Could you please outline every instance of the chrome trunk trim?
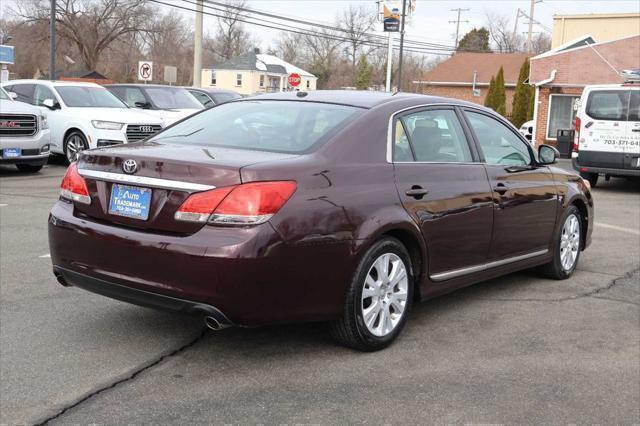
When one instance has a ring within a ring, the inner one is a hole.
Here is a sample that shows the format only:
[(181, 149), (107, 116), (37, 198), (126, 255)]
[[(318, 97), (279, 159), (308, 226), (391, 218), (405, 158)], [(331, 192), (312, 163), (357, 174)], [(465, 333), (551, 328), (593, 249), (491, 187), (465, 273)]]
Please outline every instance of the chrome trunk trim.
[(211, 190), (217, 188), (214, 186), (195, 183), (140, 176), (130, 175), (85, 169), (78, 169), (78, 173), (84, 177), (100, 180), (119, 183), (138, 185), (146, 187), (195, 192)]

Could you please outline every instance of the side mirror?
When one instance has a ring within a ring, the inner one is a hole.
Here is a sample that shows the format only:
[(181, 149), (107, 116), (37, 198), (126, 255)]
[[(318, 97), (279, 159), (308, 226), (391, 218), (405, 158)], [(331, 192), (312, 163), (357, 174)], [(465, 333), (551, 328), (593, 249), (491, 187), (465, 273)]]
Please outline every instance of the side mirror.
[(539, 146), (538, 150), (539, 164), (544, 165), (548, 165), (555, 164), (560, 156), (559, 151), (555, 147), (548, 145), (543, 144)]
[(148, 102), (136, 102), (134, 103), (135, 107), (145, 109), (150, 109), (151, 107), (150, 103)]
[(18, 97), (17, 93), (13, 92), (8, 92), (9, 97), (13, 100), (16, 100)]
[(52, 99), (48, 98), (48, 99), (43, 100), (42, 105), (46, 107), (51, 110), (55, 110), (60, 108), (60, 105)]

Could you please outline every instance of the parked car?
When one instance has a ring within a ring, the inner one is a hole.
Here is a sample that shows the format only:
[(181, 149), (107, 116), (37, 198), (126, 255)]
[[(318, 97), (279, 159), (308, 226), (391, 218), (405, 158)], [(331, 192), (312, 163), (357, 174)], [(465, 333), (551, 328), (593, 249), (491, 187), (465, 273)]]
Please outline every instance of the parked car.
[(62, 154), (71, 162), (76, 160), (79, 152), (86, 149), (126, 143), (141, 140), (161, 130), (162, 121), (147, 114), (130, 109), (116, 97), (103, 87), (94, 83), (36, 80), (14, 80), (2, 85), (4, 89), (15, 93), (17, 101), (34, 105), (47, 114), (51, 135), (51, 153)]
[(234, 325), (252, 326), (293, 321), (330, 321), (333, 335), (344, 344), (364, 351), (386, 347), (402, 331), (413, 302), (511, 272), (538, 266), (549, 276), (561, 280), (574, 273), (581, 251), (589, 244), (593, 223), (593, 202), (588, 183), (572, 172), (551, 166), (559, 155), (553, 146), (541, 145), (538, 154), (510, 123), (489, 109), (462, 101), (422, 95), (367, 92), (318, 91), (273, 94), (226, 103), (188, 118), (144, 142), (82, 153), (78, 162), (69, 167), (49, 220), (49, 243), (54, 272), (60, 282), (133, 303), (202, 315), (213, 330)]
[(522, 124), (519, 130), (522, 135), (531, 143), (534, 144), (533, 137), (533, 130), (534, 122), (535, 121), (531, 120)]
[(572, 157), (573, 167), (594, 187), (597, 183), (599, 175), (607, 177), (640, 177), (640, 84), (629, 84), (586, 86), (578, 104), (578, 109), (574, 124), (575, 134)]
[(0, 88), (0, 164), (14, 164), (21, 172), (38, 172), (48, 160), (50, 148), (50, 133), (46, 114), (42, 112), (37, 108), (12, 100), (9, 94)]
[(184, 87), (206, 108), (210, 108), (216, 105), (233, 100), (243, 97), (238, 93), (231, 90), (204, 88)]
[(184, 88), (172, 86), (147, 84), (113, 84), (104, 86), (114, 94), (131, 108), (139, 108), (152, 115), (163, 120), (164, 125), (168, 126), (186, 117), (203, 109), (199, 101), (195, 98)]

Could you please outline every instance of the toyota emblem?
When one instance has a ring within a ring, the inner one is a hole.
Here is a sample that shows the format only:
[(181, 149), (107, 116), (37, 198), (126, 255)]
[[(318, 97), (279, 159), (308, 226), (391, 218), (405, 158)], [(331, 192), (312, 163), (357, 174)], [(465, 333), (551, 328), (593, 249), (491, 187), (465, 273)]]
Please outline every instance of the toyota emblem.
[(132, 159), (128, 159), (123, 162), (122, 166), (123, 170), (125, 173), (132, 174), (136, 172), (137, 168), (137, 162)]

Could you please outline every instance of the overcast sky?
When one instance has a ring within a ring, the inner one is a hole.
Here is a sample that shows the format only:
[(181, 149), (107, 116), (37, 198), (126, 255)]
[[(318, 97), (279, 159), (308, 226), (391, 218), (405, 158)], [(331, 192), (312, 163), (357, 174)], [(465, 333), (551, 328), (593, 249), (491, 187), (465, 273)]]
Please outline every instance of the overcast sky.
[[(461, 20), (470, 22), (461, 23), (460, 32), (462, 34), (474, 27), (486, 25), (486, 13), (496, 13), (508, 16), (512, 23), (519, 8), (529, 13), (530, 0), (417, 0), (416, 12), (406, 30), (407, 38), (448, 45), (454, 45), (455, 35), (455, 24), (448, 22), (456, 19), (456, 13), (450, 10), (456, 8), (471, 9), (462, 14)], [(311, 22), (334, 23), (336, 14), (350, 4), (358, 4), (371, 5), (373, 11), (375, 0), (249, 0), (250, 7), (290, 17), (302, 18)], [(589, 13), (640, 12), (640, 0), (544, 0), (535, 4), (534, 18), (548, 28), (552, 28), (552, 15), (557, 14), (584, 14)], [(248, 29), (259, 38), (263, 49), (272, 44), (278, 35), (277, 31), (255, 26), (247, 25)], [(213, 33), (216, 18), (205, 16), (204, 26), (206, 31)], [(0, 16), (4, 15), (8, 5), (22, 0), (0, 0)], [(187, 7), (193, 6), (180, 0), (162, 0), (166, 2)], [(521, 18), (518, 32), (526, 30), (526, 18)], [(168, 11), (172, 7), (153, 4), (152, 6)], [(194, 13), (184, 12), (185, 17), (192, 19)], [(541, 27), (536, 25), (533, 31), (546, 31)]]

